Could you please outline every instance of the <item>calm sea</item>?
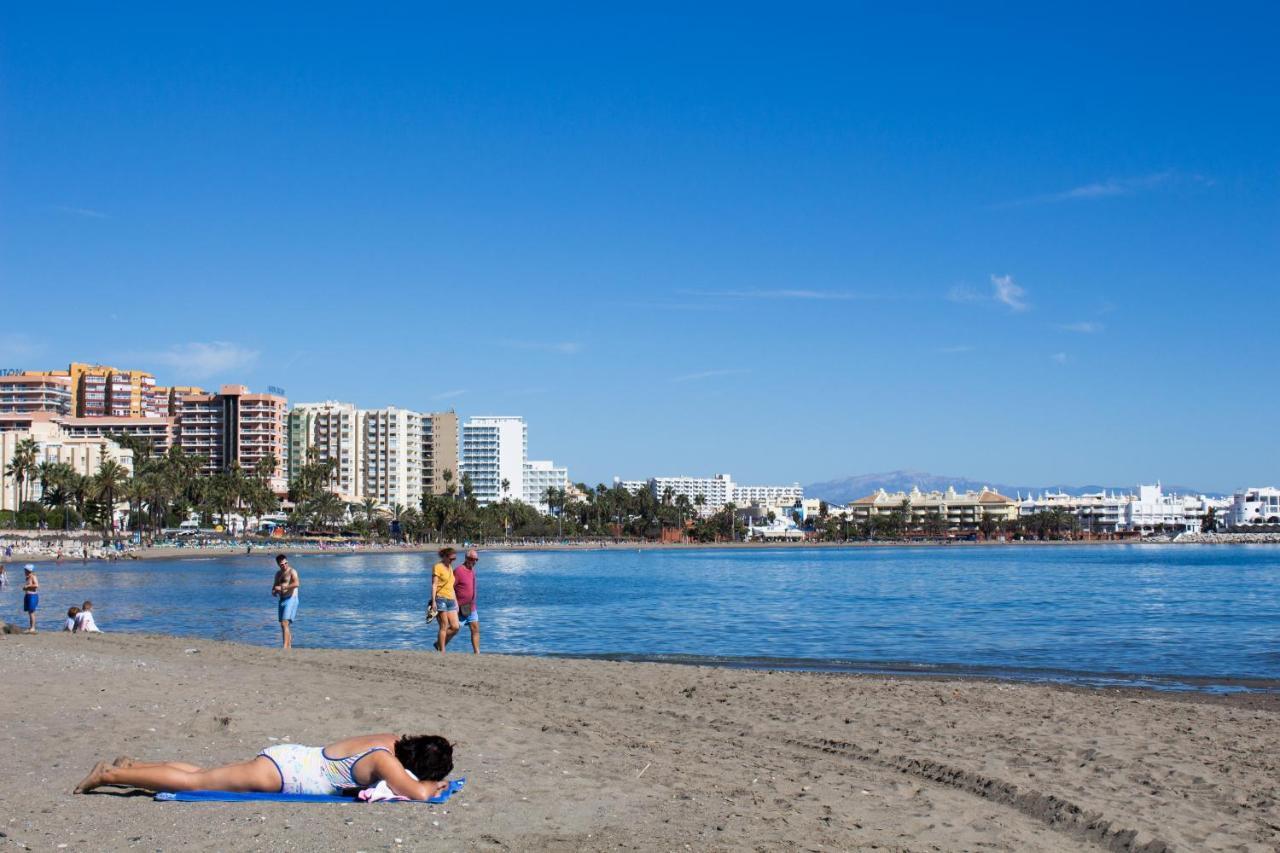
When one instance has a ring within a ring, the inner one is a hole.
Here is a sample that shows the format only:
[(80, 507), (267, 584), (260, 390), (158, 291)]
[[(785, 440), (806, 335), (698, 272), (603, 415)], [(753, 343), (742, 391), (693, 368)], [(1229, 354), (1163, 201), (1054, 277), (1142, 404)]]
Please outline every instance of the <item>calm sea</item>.
[[(1274, 689), (1280, 674), (1280, 546), (1112, 546), (484, 552), (477, 576), (485, 651), (547, 655), (578, 655), (779, 668), (893, 672), (946, 672), (1095, 683), (1131, 683), (1194, 689)], [(278, 640), (269, 556), (40, 566), (44, 629), (55, 629), (59, 611), (90, 597), (103, 630), (157, 632), (274, 645)], [(292, 559), (303, 581), (295, 640), (298, 646), (427, 649), (434, 636), (423, 627), (430, 559), (428, 555), (300, 555)], [(9, 621), (19, 621), (20, 596), (12, 583), (0, 602)]]

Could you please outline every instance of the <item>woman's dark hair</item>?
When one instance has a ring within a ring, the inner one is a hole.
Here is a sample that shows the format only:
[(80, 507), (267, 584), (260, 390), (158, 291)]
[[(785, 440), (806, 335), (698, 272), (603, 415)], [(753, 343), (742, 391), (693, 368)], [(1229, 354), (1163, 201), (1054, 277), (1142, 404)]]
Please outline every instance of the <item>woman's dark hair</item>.
[(448, 557), (457, 553), (455, 549), (451, 547), (446, 547), (438, 550), (438, 556), (443, 560), (448, 558)]
[(446, 738), (436, 735), (424, 735), (414, 736), (402, 735), (395, 743), (394, 753), (397, 760), (421, 781), (440, 781), (446, 778), (453, 768), (453, 747)]

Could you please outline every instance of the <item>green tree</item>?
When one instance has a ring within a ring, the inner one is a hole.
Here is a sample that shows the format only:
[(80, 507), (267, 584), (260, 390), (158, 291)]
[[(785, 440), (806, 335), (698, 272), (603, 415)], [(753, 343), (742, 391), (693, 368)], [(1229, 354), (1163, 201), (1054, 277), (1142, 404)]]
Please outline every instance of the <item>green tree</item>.
[(115, 536), (114, 510), (118, 496), (125, 487), (129, 479), (129, 472), (124, 466), (110, 458), (103, 458), (91, 482), (89, 491), (92, 497), (101, 503), (105, 517), (104, 525), (110, 537), (114, 542)]

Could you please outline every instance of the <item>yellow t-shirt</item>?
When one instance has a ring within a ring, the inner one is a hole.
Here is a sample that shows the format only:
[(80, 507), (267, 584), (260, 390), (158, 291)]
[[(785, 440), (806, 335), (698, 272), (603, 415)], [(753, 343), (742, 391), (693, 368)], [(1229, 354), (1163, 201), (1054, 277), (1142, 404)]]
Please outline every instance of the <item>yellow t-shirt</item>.
[(450, 599), (455, 599), (454, 584), (454, 574), (453, 569), (442, 562), (438, 562), (433, 569), (435, 596)]

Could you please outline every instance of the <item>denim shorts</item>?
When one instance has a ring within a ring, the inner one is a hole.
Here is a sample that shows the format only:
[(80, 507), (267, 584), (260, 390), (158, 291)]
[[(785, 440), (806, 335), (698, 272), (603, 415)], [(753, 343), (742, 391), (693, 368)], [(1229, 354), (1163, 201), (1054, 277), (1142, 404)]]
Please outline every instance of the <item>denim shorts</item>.
[(458, 608), (456, 599), (440, 597), (436, 597), (435, 602), (437, 612), (456, 612)]

